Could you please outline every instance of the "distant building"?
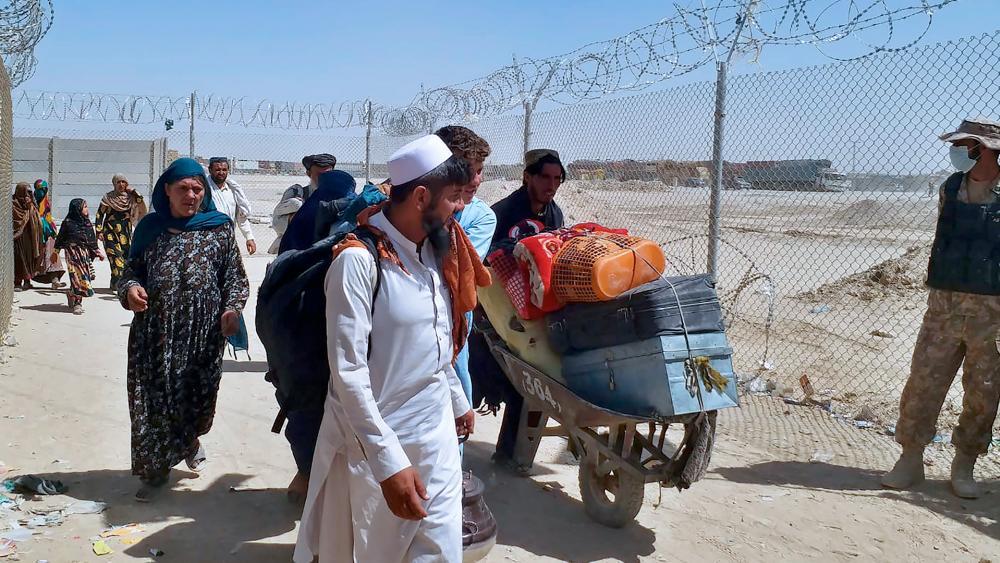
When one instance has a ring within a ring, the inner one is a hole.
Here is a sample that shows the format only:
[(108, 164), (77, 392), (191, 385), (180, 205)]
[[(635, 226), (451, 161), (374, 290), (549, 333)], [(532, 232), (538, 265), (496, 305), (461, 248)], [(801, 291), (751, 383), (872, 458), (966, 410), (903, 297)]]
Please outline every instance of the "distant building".
[(705, 180), (708, 176), (708, 169), (704, 162), (660, 161), (653, 160), (641, 161), (628, 159), (615, 161), (607, 160), (576, 160), (567, 165), (567, 172), (572, 179), (585, 180), (609, 180), (626, 181), (630, 180), (649, 181), (655, 181), (659, 180), (669, 185), (679, 185), (690, 178), (699, 178)]
[[(852, 183), (845, 175), (834, 170), (830, 160), (806, 160), (754, 161), (743, 163), (723, 162), (723, 188), (728, 189), (753, 189), (787, 191), (839, 191), (850, 189)], [(575, 160), (567, 166), (569, 176), (574, 179), (589, 180), (625, 180), (660, 181), (671, 186), (702, 187), (711, 185), (712, 162), (705, 161), (645, 160)]]
[(657, 174), (657, 178), (668, 185), (675, 186), (696, 186), (701, 185), (709, 180), (709, 174), (710, 166), (708, 162), (702, 161), (681, 161), (664, 160), (654, 162)]
[(233, 164), (232, 168), (234, 172), (247, 172), (256, 173), (263, 172), (261, 162), (256, 160), (233, 160)]

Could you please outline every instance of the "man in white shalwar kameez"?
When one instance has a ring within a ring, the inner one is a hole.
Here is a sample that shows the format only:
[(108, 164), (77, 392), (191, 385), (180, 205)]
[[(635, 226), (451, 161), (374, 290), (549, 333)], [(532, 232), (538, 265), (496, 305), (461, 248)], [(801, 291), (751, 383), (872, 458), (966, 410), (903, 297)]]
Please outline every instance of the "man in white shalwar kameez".
[[(472, 432), (475, 417), (453, 368), (456, 346), (454, 321), (455, 295), (447, 275), (449, 259), (455, 252), (456, 233), (450, 229), (453, 214), (463, 206), (461, 189), (468, 181), (469, 169), (433, 134), (406, 145), (390, 159), (389, 170), (393, 186), (389, 204), (359, 217), (359, 222), (380, 236), (380, 282), (374, 255), (366, 248), (349, 240), (337, 247), (326, 280), (328, 356), (331, 370), (330, 385), (294, 557), (295, 562), (307, 563), (318, 557), (320, 562), (460, 562), (462, 557), (461, 505), (462, 483), (458, 437)], [(456, 229), (472, 255), (474, 251), (461, 229)]]
[(249, 219), (251, 212), (250, 202), (241, 186), (229, 177), (230, 167), (228, 159), (224, 157), (212, 157), (209, 161), (208, 171), (212, 180), (211, 185), (213, 200), (218, 210), (230, 217), (246, 239), (246, 246), (249, 254), (254, 254), (256, 250), (256, 243)]

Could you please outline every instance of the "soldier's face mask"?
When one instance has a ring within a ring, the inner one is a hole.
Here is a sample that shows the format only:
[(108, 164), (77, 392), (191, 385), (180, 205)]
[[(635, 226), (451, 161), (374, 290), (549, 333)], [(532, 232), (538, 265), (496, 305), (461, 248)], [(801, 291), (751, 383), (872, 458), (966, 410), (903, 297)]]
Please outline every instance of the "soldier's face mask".
[(954, 168), (961, 172), (966, 173), (970, 171), (976, 164), (980, 156), (980, 150), (978, 145), (971, 147), (960, 145), (954, 145), (950, 147), (949, 153), (950, 159)]

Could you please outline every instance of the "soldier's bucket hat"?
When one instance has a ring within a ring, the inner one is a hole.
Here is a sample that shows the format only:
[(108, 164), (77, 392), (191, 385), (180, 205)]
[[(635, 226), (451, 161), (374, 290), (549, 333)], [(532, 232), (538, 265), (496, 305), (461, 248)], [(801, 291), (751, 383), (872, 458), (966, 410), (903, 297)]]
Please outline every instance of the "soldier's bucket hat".
[(941, 134), (940, 139), (947, 142), (954, 142), (966, 139), (972, 139), (977, 141), (987, 148), (996, 151), (1000, 151), (1000, 123), (982, 118), (971, 118), (963, 120), (958, 130), (949, 133)]

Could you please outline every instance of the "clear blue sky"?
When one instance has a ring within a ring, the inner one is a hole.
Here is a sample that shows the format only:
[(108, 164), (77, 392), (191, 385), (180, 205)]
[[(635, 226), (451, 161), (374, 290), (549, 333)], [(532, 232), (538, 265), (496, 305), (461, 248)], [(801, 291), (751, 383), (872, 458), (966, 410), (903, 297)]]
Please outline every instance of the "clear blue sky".
[[(184, 96), (189, 92), (297, 102), (340, 102), (367, 98), (393, 106), (410, 102), (422, 83), (429, 88), (475, 79), (511, 61), (511, 54), (541, 58), (569, 52), (589, 42), (609, 39), (675, 14), (672, 2), (657, 0), (618, 2), (575, 0), (485, 2), (372, 0), (350, 3), (317, 0), (173, 2), (56, 0), (55, 25), (36, 50), (39, 61), (36, 75), (21, 87), (26, 90)], [(992, 93), (1000, 68), (989, 42), (971, 42), (991, 51), (967, 53), (967, 45), (942, 49), (948, 56), (911, 54), (890, 63), (870, 59), (851, 66), (847, 76), (835, 69), (731, 81), (727, 157), (736, 160), (791, 158), (829, 158), (842, 170), (869, 171), (886, 168), (867, 153), (886, 137), (913, 139), (908, 158), (893, 172), (921, 172), (947, 166), (936, 135), (969, 114), (1000, 115), (1000, 101)], [(652, 86), (648, 91), (677, 89), (618, 103), (589, 102), (584, 106), (536, 114), (532, 146), (558, 146), (567, 158), (645, 158), (708, 159), (710, 152), (714, 90), (711, 82), (715, 72), (710, 64), (696, 72)], [(359, 162), (364, 156), (363, 130), (263, 131), (198, 121), (197, 152), (202, 155), (223, 154), (245, 159), (294, 160), (308, 152), (334, 151), (345, 162)], [(1000, 29), (1000, 0), (960, 0), (937, 12), (923, 46)], [(138, 125), (20, 121), (15, 124), (20, 135), (103, 136), (114, 138), (147, 138), (164, 134), (156, 123)], [(811, 45), (789, 47), (766, 46), (757, 64), (739, 59), (732, 69), (735, 76), (832, 62)], [(521, 122), (515, 114), (478, 121), (473, 127), (494, 145), (494, 162), (518, 162), (521, 155)], [(403, 141), (378, 135), (372, 159), (383, 160)], [(187, 123), (181, 123), (167, 135), (172, 149), (188, 150)], [(896, 26), (897, 47), (915, 37), (914, 22)], [(918, 0), (886, 0), (890, 6), (911, 5)], [(859, 52), (854, 38), (844, 46), (855, 54)], [(970, 76), (970, 64), (987, 68)], [(860, 39), (876, 40), (870, 33), (860, 33)], [(538, 110), (559, 109), (544, 102)], [(814, 0), (817, 7), (835, 0)], [(701, 0), (678, 0), (688, 6)]]
[[(54, 26), (37, 49), (38, 71), (22, 88), (28, 90), (184, 95), (192, 90), (207, 93), (312, 102), (351, 100), (370, 96), (387, 104), (406, 103), (423, 82), (428, 88), (474, 78), (510, 62), (512, 53), (540, 58), (566, 52), (592, 41), (614, 37), (673, 14), (672, 3), (659, 0), (612, 2), (593, 0), (510, 0), (503, 2), (370, 0), (363, 2), (338, 2), (329, 0), (239, 1), (232, 0), (155, 2), (114, 0), (84, 1), (57, 0)], [(1000, 21), (971, 8), (988, 4), (1000, 7), (1000, 0), (961, 0), (937, 14), (926, 43), (997, 29)], [(767, 48), (759, 65), (739, 64), (736, 72), (754, 72), (828, 62), (812, 47)], [(658, 87), (711, 77), (711, 68), (703, 71)]]

